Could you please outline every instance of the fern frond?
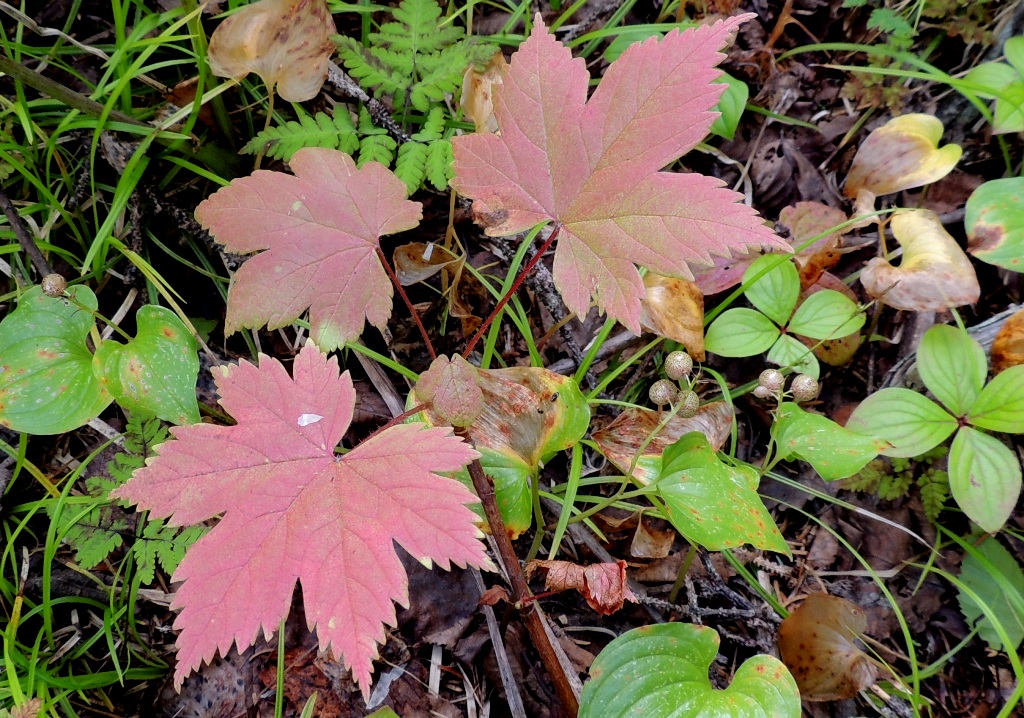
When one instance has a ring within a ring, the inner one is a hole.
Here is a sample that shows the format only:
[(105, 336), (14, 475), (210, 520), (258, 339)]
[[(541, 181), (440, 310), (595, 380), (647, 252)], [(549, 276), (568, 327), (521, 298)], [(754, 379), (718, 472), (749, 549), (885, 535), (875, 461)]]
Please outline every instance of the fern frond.
[(288, 121), (283, 125), (269, 128), (259, 133), (241, 149), (242, 153), (253, 154), (263, 151), (268, 157), (288, 161), (297, 150), (306, 147), (322, 147), (335, 149), (351, 154), (358, 148), (359, 142), (352, 119), (347, 112), (341, 107), (333, 117), (321, 112), (313, 116), (303, 116), (299, 121)]
[(429, 144), (425, 169), (427, 178), (434, 187), (441, 192), (447, 189), (449, 183), (453, 176), (453, 157), (451, 141), (447, 139), (438, 139)]
[(393, 159), (397, 142), (386, 134), (372, 134), (361, 138), (357, 165), (361, 167), (365, 162), (374, 161), (389, 167)]
[(428, 145), (420, 142), (413, 141), (402, 144), (398, 150), (394, 173), (407, 186), (407, 194), (411, 195), (421, 186), (426, 176), (426, 166), (429, 150)]

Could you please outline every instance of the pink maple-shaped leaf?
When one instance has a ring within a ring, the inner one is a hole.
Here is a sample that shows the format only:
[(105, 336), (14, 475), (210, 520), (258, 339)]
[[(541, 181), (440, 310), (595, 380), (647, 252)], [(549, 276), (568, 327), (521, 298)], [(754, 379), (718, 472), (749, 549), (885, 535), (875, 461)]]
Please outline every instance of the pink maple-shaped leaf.
[(474, 210), (492, 236), (518, 233), (546, 219), (560, 223), (553, 277), (568, 307), (582, 317), (594, 296), (600, 308), (638, 333), (644, 287), (636, 264), (662, 274), (693, 279), (688, 263), (708, 267), (714, 257), (756, 245), (789, 250), (720, 180), (697, 175), (659, 172), (704, 138), (717, 113), (711, 111), (726, 86), (713, 82), (721, 73), (713, 67), (724, 57), (719, 51), (740, 23), (752, 16), (745, 15), (633, 45), (611, 65), (590, 100), (586, 98), (589, 76), (584, 63), (554, 38), (537, 18), (532, 34), (513, 56), (501, 85), (495, 88), (494, 108), (501, 134), (475, 134), (454, 138), (455, 176), (451, 184), (462, 194), (475, 200)]
[(235, 426), (194, 425), (171, 428), (176, 440), (160, 445), (157, 457), (115, 493), (175, 525), (193, 524), (223, 514), (218, 524), (187, 552), (173, 578), (183, 582), (171, 606), (182, 609), (174, 625), (180, 630), (175, 681), (178, 686), (189, 672), (236, 644), (240, 651), (252, 644), (261, 630), (268, 637), (288, 613), (296, 580), (301, 582), (307, 622), (317, 633), (321, 647), (342, 658), (367, 696), (373, 663), (386, 624), (395, 625), (394, 601), (408, 606), (407, 578), (393, 542), (421, 561), (488, 567), (474, 513), (465, 505), (477, 500), (461, 483), (437, 474), (458, 470), (480, 455), (447, 428), (426, 428), (417, 422), (390, 427), (341, 457), (333, 452), (352, 419), (356, 395), (348, 371), (339, 376), (337, 358), (328, 359), (309, 342), (294, 361), (292, 378), (278, 361), (261, 355), (259, 368), (245, 362), (221, 371), (217, 381), (221, 405), (239, 421)]
[(423, 212), (419, 203), (406, 200), (406, 187), (387, 167), (371, 162), (358, 169), (350, 156), (332, 149), (302, 148), (293, 155), (290, 164), (294, 175), (262, 170), (236, 180), (199, 204), (195, 217), (228, 251), (245, 254), (267, 250), (247, 260), (235, 275), (229, 291), (226, 332), (265, 325), (272, 329), (286, 326), (310, 308), (311, 337), (323, 349), (329, 351), (361, 335), (365, 320), (382, 329), (391, 315), (393, 288), (377, 254), (380, 236), (410, 229), (418, 224)]

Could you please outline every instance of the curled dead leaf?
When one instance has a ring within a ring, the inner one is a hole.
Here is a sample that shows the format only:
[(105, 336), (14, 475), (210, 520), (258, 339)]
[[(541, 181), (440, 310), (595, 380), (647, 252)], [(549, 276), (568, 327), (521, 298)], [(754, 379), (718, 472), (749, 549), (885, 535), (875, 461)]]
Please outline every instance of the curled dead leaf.
[(897, 117), (871, 132), (859, 148), (849, 172), (844, 190), (848, 197), (855, 198), (864, 190), (878, 196), (918, 187), (937, 181), (952, 171), (962, 155), (962, 148), (954, 144), (937, 147), (944, 130), (941, 120), (931, 115), (916, 113)]
[(917, 311), (935, 311), (975, 303), (981, 294), (975, 271), (968, 257), (953, 238), (945, 230), (936, 214), (928, 210), (908, 210), (895, 213), (891, 221), (892, 232), (903, 248), (903, 257), (899, 267), (894, 267), (883, 258), (873, 258), (862, 271), (861, 282), (868, 294), (894, 309)]
[[(685, 434), (695, 431), (705, 434), (713, 452), (721, 449), (730, 434), (734, 417), (731, 405), (725, 402), (713, 402), (701, 405), (694, 416), (686, 418), (677, 415), (670, 420), (661, 431), (645, 447), (633, 470), (633, 476), (644, 485), (657, 478), (661, 465), (661, 456), (665, 449)], [(641, 446), (658, 427), (663, 417), (660, 412), (639, 408), (631, 408), (624, 411), (608, 426), (593, 434), (593, 439), (605, 456), (622, 472), (627, 472)]]
[(269, 88), (277, 87), (277, 93), (288, 102), (301, 102), (314, 98), (326, 80), (329, 60), (335, 49), (331, 36), (337, 32), (326, 0), (260, 0), (241, 9), (219, 25), (211, 37), (208, 50), (208, 59), (212, 73), (220, 77), (241, 78), (252, 72), (257, 73)]
[(639, 558), (647, 558), (660, 559), (668, 556), (675, 542), (676, 533), (673, 529), (661, 530), (648, 525), (644, 520), (644, 515), (640, 511), (630, 547), (630, 555)]
[(859, 607), (841, 598), (824, 594), (809, 595), (802, 605), (782, 622), (778, 635), (778, 645), (782, 659), (797, 682), (803, 701), (830, 701), (850, 698), (874, 683), (877, 677), (877, 665), (857, 646), (857, 640), (866, 631), (867, 621), (864, 611)]
[(705, 361), (704, 336), (704, 309), (703, 294), (694, 282), (648, 272), (643, 279), (647, 295), (641, 302), (641, 325), (652, 332), (683, 344), (690, 356), (699, 361)]
[(1024, 308), (1011, 316), (1004, 324), (996, 336), (992, 346), (991, 355), (992, 373), (997, 374), (1014, 366), (1024, 364)]
[(457, 262), (460, 258), (447, 249), (435, 243), (412, 242), (397, 247), (392, 255), (396, 273), (402, 285), (407, 286), (426, 280), (450, 264)]
[(565, 561), (533, 560), (526, 565), (526, 575), (531, 578), (539, 572), (546, 572), (545, 585), (547, 590), (556, 592), (573, 589), (578, 590), (591, 608), (601, 615), (609, 615), (621, 609), (625, 600), (636, 602), (636, 597), (628, 587), (626, 573), (626, 562), (621, 560), (611, 563), (602, 563), (584, 566)]
[(473, 121), (477, 132), (497, 133), (498, 125), (493, 108), (493, 87), (503, 83), (504, 71), (508, 64), (501, 51), (497, 51), (481, 71), (471, 64), (465, 72), (462, 91), (461, 104), (466, 116)]

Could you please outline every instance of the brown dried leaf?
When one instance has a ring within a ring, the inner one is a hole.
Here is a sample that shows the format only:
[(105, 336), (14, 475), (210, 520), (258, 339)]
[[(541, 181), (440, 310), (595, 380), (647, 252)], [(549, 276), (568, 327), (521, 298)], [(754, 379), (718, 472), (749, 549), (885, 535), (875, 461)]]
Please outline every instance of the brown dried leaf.
[(826, 701), (847, 699), (873, 684), (877, 677), (877, 666), (857, 645), (856, 640), (865, 632), (867, 625), (866, 615), (861, 608), (841, 598), (824, 594), (813, 594), (780, 625), (778, 643), (782, 659), (795, 678), (803, 701)]
[(461, 259), (449, 250), (435, 243), (412, 242), (397, 247), (392, 255), (396, 273), (402, 285), (407, 286), (426, 280), (449, 265), (457, 262)]
[(862, 189), (879, 196), (918, 187), (937, 181), (952, 171), (962, 155), (962, 148), (954, 144), (937, 147), (944, 129), (941, 120), (931, 115), (917, 113), (897, 117), (871, 132), (859, 148), (849, 172), (844, 190), (848, 197), (856, 198)]
[[(693, 417), (684, 418), (677, 415), (671, 419), (657, 436), (647, 444), (633, 471), (633, 476), (644, 485), (656, 479), (661, 465), (661, 455), (668, 446), (676, 442), (682, 435), (694, 431), (701, 432), (706, 436), (713, 451), (719, 451), (729, 437), (734, 416), (731, 405), (725, 402), (712, 402), (701, 406)], [(657, 428), (664, 416), (658, 412), (640, 408), (631, 408), (624, 411), (608, 426), (592, 435), (604, 455), (621, 471), (627, 472), (641, 446)]]
[(432, 363), (429, 369), (420, 376), (415, 388), (417, 397), (430, 404), (432, 409), (440, 418), (454, 426), (463, 427), (471, 425), (482, 413), (484, 409), (483, 393), (480, 387), (479, 371), (457, 353), (451, 360), (444, 356), (437, 357)]
[(208, 59), (212, 72), (219, 77), (241, 78), (252, 72), (257, 73), (269, 88), (276, 88), (281, 98), (290, 102), (301, 102), (314, 98), (326, 80), (329, 60), (335, 49), (331, 36), (337, 32), (326, 0), (260, 0), (243, 8), (220, 24), (211, 37), (208, 52)]
[(697, 361), (705, 361), (704, 336), (704, 309), (703, 294), (694, 282), (649, 272), (642, 278), (647, 293), (641, 304), (641, 325), (650, 331), (683, 344), (690, 355)]
[(1024, 364), (1024, 308), (1011, 316), (1004, 324), (998, 333), (993, 343), (991, 353), (991, 361), (993, 373), (997, 374), (1014, 366)]
[(894, 309), (917, 311), (939, 311), (976, 302), (981, 294), (975, 271), (969, 259), (952, 236), (945, 231), (937, 215), (927, 210), (908, 210), (895, 213), (891, 221), (892, 232), (903, 247), (903, 258), (899, 267), (894, 267), (882, 258), (873, 258), (862, 271), (861, 282), (868, 294)]
[(574, 589), (580, 592), (590, 607), (601, 615), (609, 615), (621, 609), (625, 600), (636, 602), (636, 598), (629, 588), (627, 582), (625, 561), (620, 560), (613, 563), (600, 563), (584, 567), (567, 561), (533, 560), (526, 565), (526, 575), (531, 578), (539, 571), (546, 571), (545, 584), (547, 590), (556, 592)]
[(671, 551), (676, 537), (676, 532), (672, 530), (660, 530), (647, 525), (641, 512), (630, 547), (630, 555), (639, 558), (649, 558), (658, 559), (667, 557)]
[(493, 86), (502, 84), (507, 61), (501, 51), (497, 51), (482, 71), (471, 65), (467, 69), (464, 76), (461, 104), (466, 116), (473, 121), (477, 132), (497, 133), (498, 125), (493, 112)]

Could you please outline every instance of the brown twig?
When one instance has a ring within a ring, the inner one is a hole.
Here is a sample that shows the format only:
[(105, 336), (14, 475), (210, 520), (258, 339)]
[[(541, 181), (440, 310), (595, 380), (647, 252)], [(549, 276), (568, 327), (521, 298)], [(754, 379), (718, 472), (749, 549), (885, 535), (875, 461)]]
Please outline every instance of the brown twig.
[[(469, 472), (482, 505), (502, 562), (508, 574), (513, 600), (518, 609), (541, 660), (553, 683), (561, 706), (568, 715), (574, 717), (578, 714), (579, 707), (578, 700), (566, 676), (546, 630), (537, 604), (532, 601), (533, 597), (513, 547), (498, 506), (493, 482), (484, 472), (478, 458), (469, 465)], [(464, 431), (460, 434), (468, 440), (468, 434)]]
[(24, 222), (6, 193), (0, 188), (0, 204), (22, 248), (30, 258), (33, 265), (41, 276), (52, 274), (53, 270), (39, 249)]
[(328, 82), (339, 90), (363, 103), (375, 124), (386, 129), (393, 138), (402, 143), (408, 142), (412, 139), (393, 118), (383, 103), (372, 97), (338, 65), (332, 62), (328, 66)]
[(493, 322), (500, 312), (515, 294), (525, 279), (550, 247), (561, 230), (562, 224), (557, 224), (551, 234), (525, 266), (519, 274), (513, 284), (488, 317), (481, 325), (462, 353), (463, 358), (467, 358), (477, 343)]
[(434, 347), (417, 311), (406, 293), (399, 279), (395, 273), (379, 245), (375, 247), (379, 259), (392, 281), (393, 284), (409, 310), (420, 332), (432, 361), (437, 357)]

